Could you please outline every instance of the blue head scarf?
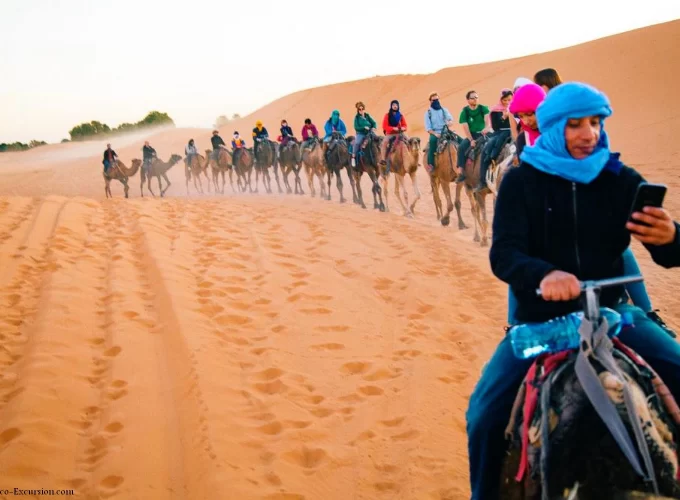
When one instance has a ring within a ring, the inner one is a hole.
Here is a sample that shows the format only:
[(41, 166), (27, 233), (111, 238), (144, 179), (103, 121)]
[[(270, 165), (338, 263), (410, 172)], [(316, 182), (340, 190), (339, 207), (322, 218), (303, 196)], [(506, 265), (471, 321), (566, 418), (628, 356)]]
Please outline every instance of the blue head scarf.
[[(397, 100), (392, 100), (390, 104), (390, 108), (388, 114), (388, 121), (390, 126), (394, 127), (398, 127), (400, 123), (401, 117), (399, 101)], [(392, 107), (393, 103), (397, 105), (397, 111), (393, 111)]]
[[(613, 113), (606, 95), (597, 89), (584, 83), (569, 82), (560, 85), (551, 90), (545, 99), (539, 106), (536, 113), (539, 129), (541, 133), (534, 146), (525, 147), (520, 158), (541, 171), (578, 183), (589, 184), (607, 167), (617, 172), (621, 165), (618, 160), (619, 155), (610, 153), (608, 137), (604, 129), (604, 120)], [(565, 138), (565, 127), (569, 119), (589, 117), (587, 116), (601, 116), (601, 131), (599, 140), (594, 150), (587, 158), (574, 159), (567, 150)]]

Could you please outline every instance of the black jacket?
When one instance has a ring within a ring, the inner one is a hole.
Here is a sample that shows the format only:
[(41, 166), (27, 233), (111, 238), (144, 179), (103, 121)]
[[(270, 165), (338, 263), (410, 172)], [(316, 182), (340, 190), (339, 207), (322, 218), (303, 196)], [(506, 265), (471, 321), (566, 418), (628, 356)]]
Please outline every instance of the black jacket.
[(145, 160), (149, 160), (156, 156), (156, 152), (155, 149), (150, 146), (143, 146), (143, 159)]
[[(495, 208), (493, 223), (493, 236), (490, 258), (492, 270), (497, 277), (511, 286), (518, 300), (517, 319), (521, 322), (541, 322), (581, 309), (580, 301), (559, 302), (545, 301), (534, 294), (544, 276), (556, 269), (574, 274), (581, 280), (600, 279), (623, 276), (622, 254), (630, 244), (631, 234), (625, 227), (638, 184), (644, 180), (635, 170), (624, 166), (618, 174), (606, 169), (589, 185), (574, 183), (542, 172), (523, 162), (520, 166), (507, 172), (501, 184)], [(674, 242), (663, 246), (645, 245), (655, 263), (667, 268), (680, 266), (680, 226), (676, 223), (676, 237)], [(604, 289), (601, 295), (601, 305), (611, 307), (617, 304), (626, 292), (623, 286)]]
[(115, 151), (111, 149), (106, 149), (103, 154), (103, 161), (107, 161), (105, 160), (109, 159), (109, 155), (110, 153), (111, 157), (112, 160), (117, 158), (117, 155)]
[(211, 137), (211, 142), (213, 149), (213, 150), (217, 150), (221, 144), (226, 146), (226, 145), (223, 140), (219, 135), (214, 135), (212, 136)]
[(294, 137), (292, 129), (290, 126), (287, 126), (283, 127), (283, 125), (280, 129), (280, 130), (282, 137)]

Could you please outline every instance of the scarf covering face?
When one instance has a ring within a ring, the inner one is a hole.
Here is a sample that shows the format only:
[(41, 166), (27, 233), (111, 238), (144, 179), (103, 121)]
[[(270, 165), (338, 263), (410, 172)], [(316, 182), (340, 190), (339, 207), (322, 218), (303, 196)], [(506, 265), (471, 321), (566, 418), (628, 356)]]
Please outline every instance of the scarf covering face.
[[(613, 171), (621, 167), (617, 155), (612, 155), (609, 149), (608, 137), (604, 129), (604, 120), (612, 114), (609, 100), (605, 94), (590, 85), (577, 82), (569, 82), (554, 88), (537, 109), (537, 119), (541, 134), (534, 146), (526, 146), (520, 158), (543, 172), (577, 183), (588, 184), (596, 178), (608, 164)], [(569, 119), (578, 119), (591, 116), (601, 116), (601, 131), (599, 140), (593, 152), (585, 159), (574, 159), (567, 150), (565, 138), (565, 128)]]
[(338, 125), (339, 121), (340, 112), (337, 110), (333, 110), (331, 117), (331, 122), (334, 127)]
[[(398, 127), (400, 123), (401, 118), (400, 107), (398, 100), (393, 100), (390, 104), (390, 109), (388, 115), (388, 121), (390, 126), (394, 127)], [(397, 111), (393, 111), (392, 107), (393, 103), (397, 105)]]
[(441, 110), (442, 108), (441, 104), (439, 99), (434, 99), (431, 104), (431, 108), (435, 110)]

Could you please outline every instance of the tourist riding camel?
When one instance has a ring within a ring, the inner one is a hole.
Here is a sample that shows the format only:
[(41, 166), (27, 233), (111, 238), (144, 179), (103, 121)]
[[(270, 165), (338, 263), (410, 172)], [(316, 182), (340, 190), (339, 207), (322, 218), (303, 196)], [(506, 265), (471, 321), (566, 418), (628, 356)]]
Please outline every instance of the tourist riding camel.
[(324, 129), (325, 135), (323, 139), (323, 146), (324, 154), (328, 153), (328, 144), (331, 140), (333, 133), (335, 132), (339, 133), (343, 137), (347, 134), (347, 130), (346, 126), (344, 122), (340, 117), (340, 113), (337, 109), (332, 111), (331, 117), (326, 121), (324, 125)]
[(254, 151), (257, 155), (257, 151), (262, 142), (268, 140), (269, 137), (267, 129), (263, 126), (263, 122), (257, 119), (255, 129), (254, 127), (252, 131), (252, 135), (254, 142)]
[(240, 136), (238, 131), (234, 131), (233, 136), (231, 143), (233, 156), (232, 159), (232, 163), (234, 166), (238, 165), (239, 158), (242, 152), (246, 147), (245, 141)]
[[(500, 186), (493, 223), (493, 241), (490, 253), (491, 269), (497, 277), (510, 285), (517, 298), (517, 320), (522, 323), (543, 322), (580, 310), (580, 281), (616, 277), (625, 273), (622, 255), (630, 243), (631, 235), (643, 244), (655, 263), (667, 268), (680, 267), (680, 226), (665, 209), (649, 207), (632, 215), (634, 222), (627, 222), (637, 187), (644, 180), (640, 174), (619, 161), (619, 154), (610, 152), (604, 121), (613, 113), (607, 96), (597, 89), (583, 83), (569, 82), (552, 90), (536, 112), (542, 136), (534, 145), (525, 147), (520, 167), (509, 170)], [(504, 433), (516, 395), (532, 360), (515, 358), (509, 337), (505, 336), (483, 372), (470, 398), (466, 414), (472, 499), (498, 498), (499, 480), (504, 454)], [(680, 396), (680, 345), (639, 308), (626, 303), (625, 287), (617, 286), (601, 290), (600, 305), (631, 315), (635, 327), (621, 329), (618, 339), (639, 354), (658, 374), (676, 399)], [(541, 298), (534, 291), (541, 289)]]
[(407, 128), (407, 124), (405, 118), (400, 111), (400, 105), (398, 100), (392, 100), (390, 104), (390, 109), (384, 116), (382, 123), (383, 134), (386, 136), (387, 140), (383, 140), (381, 146), (381, 164), (386, 165), (389, 172), (389, 165), (387, 165), (387, 159), (391, 150), (394, 141), (401, 132), (406, 132)]
[[(448, 109), (441, 106), (439, 96), (437, 92), (431, 92), (429, 96), (430, 106), (425, 113), (425, 128), (429, 135), (427, 161), (426, 170), (430, 173), (434, 170), (435, 154), (441, 133), (445, 126), (453, 127), (453, 118)], [(462, 176), (462, 169), (460, 173)]]
[(213, 130), (211, 140), (212, 150), (213, 148), (212, 156), (215, 161), (219, 161), (219, 156), (220, 148), (226, 148), (226, 144), (220, 136), (218, 130)]
[(104, 173), (107, 173), (108, 170), (114, 163), (118, 158), (116, 152), (111, 148), (111, 144), (107, 144), (107, 148), (104, 152), (103, 157)]
[(517, 125), (514, 118), (508, 109), (513, 96), (513, 91), (509, 89), (502, 89), (499, 102), (490, 109), (490, 117), (492, 132), (487, 136), (488, 140), (482, 152), (482, 157), (479, 182), (474, 191), (480, 192), (487, 188), (486, 177), (487, 171), (492, 161), (496, 159), (507, 142), (516, 139), (517, 135)]
[(486, 133), (491, 131), (489, 116), (489, 108), (484, 105), (478, 104), (479, 97), (477, 91), (471, 90), (465, 95), (468, 103), (461, 111), (459, 118), (459, 122), (463, 127), (465, 137), (459, 146), (458, 151), (458, 165), (459, 174), (457, 182), (462, 182), (465, 178), (464, 169), (467, 155), (470, 148), (475, 148), (478, 139)]
[(312, 122), (310, 118), (305, 118), (304, 125), (302, 129), (301, 134), (303, 141), (301, 148), (302, 150), (309, 145), (309, 141), (313, 138), (318, 138), (319, 134), (317, 128)]
[(369, 132), (373, 131), (377, 128), (377, 124), (370, 114), (365, 111), (365, 106), (363, 102), (359, 101), (355, 105), (357, 112), (355, 116), (353, 125), (356, 133), (353, 145), (351, 145), (351, 165), (356, 167), (356, 155), (361, 152), (361, 147), (365, 139)]
[(282, 148), (287, 146), (288, 142), (292, 140), (292, 141), (297, 142), (294, 136), (292, 129), (288, 124), (285, 119), (281, 121), (281, 126), (280, 130), (281, 136), (280, 141), (279, 141)]
[(148, 172), (150, 166), (153, 161), (157, 156), (156, 150), (152, 147), (150, 145), (148, 141), (145, 141), (142, 149), (143, 155), (143, 160), (142, 169), (146, 172)]
[(188, 168), (191, 164), (193, 157), (199, 154), (195, 145), (194, 139), (190, 139), (188, 143), (185, 147), (185, 166)]
[[(515, 95), (509, 107), (510, 112), (519, 116), (522, 132), (516, 140), (516, 154), (519, 156), (526, 146), (533, 146), (541, 135), (536, 118), (536, 110), (546, 97), (545, 89), (534, 82), (521, 86)], [(675, 336), (675, 332), (668, 326), (653, 307), (644, 282), (626, 284), (626, 289), (633, 303), (644, 311), (650, 319), (666, 330), (670, 335)], [(641, 274), (641, 270), (631, 249), (627, 248), (622, 256), (625, 274), (630, 275)], [(508, 307), (508, 321), (511, 325), (516, 323), (515, 313), (517, 305), (516, 297), (510, 288)]]

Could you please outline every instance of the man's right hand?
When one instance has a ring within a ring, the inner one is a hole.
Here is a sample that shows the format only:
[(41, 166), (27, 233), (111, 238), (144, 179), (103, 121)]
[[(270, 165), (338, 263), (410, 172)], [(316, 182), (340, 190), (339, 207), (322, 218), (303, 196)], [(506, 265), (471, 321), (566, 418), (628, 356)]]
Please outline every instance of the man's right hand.
[(476, 140), (472, 139), (470, 142), (471, 147), (475, 147), (476, 143)]
[(575, 275), (558, 270), (554, 270), (546, 275), (542, 280), (540, 284), (541, 293), (544, 300), (553, 301), (568, 301), (578, 298), (581, 294), (580, 283)]

